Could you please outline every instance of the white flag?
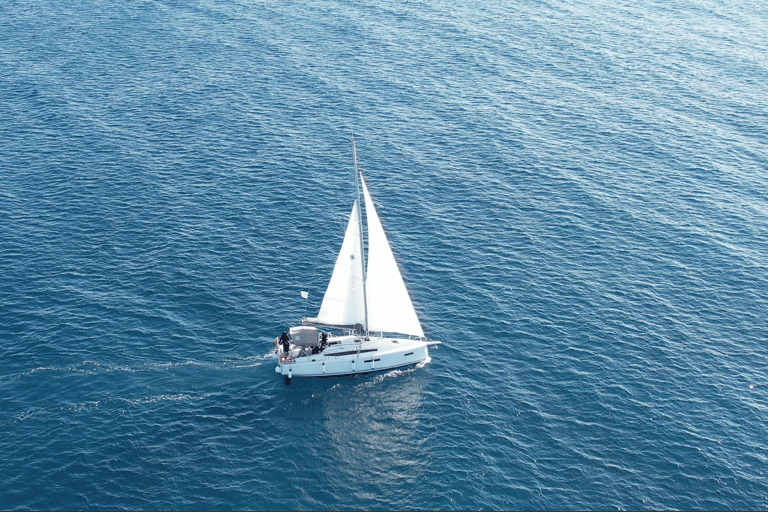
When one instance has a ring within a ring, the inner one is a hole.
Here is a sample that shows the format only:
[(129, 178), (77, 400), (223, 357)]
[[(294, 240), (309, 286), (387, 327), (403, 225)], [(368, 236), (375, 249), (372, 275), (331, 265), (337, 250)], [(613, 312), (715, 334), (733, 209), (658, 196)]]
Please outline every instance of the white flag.
[(302, 298), (307, 299), (308, 297), (308, 292), (306, 291), (302, 291), (301, 292), (300, 291)]

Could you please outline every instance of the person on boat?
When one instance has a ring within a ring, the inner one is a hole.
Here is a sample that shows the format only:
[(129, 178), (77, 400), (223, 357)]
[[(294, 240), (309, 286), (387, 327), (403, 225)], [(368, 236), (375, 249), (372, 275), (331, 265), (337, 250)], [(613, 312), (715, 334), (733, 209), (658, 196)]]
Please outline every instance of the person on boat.
[(280, 338), (280, 342), (282, 343), (284, 352), (287, 354), (289, 351), (289, 338), (286, 332), (282, 332), (282, 334)]
[(318, 354), (324, 350), (326, 348), (327, 344), (327, 334), (324, 332), (321, 333), (321, 338), (320, 343), (312, 348), (312, 355), (314, 355)]

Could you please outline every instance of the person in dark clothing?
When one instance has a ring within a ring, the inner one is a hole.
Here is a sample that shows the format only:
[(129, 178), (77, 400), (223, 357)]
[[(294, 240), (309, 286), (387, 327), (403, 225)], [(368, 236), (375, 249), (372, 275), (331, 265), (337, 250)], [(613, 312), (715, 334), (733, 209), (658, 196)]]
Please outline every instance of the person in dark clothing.
[(327, 333), (323, 332), (321, 335), (321, 348), (325, 348), (327, 345)]
[(289, 338), (286, 332), (283, 332), (280, 338), (280, 342), (282, 343), (284, 352), (287, 353), (289, 352)]

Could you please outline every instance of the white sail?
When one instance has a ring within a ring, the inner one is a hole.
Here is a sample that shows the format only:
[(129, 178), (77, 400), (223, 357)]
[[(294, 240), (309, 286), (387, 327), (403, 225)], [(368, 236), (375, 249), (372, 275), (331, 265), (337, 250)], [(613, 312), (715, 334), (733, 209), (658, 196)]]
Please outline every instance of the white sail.
[(361, 173), (360, 178), (364, 194), (368, 236), (368, 262), (366, 272), (366, 288), (368, 323), (368, 330), (404, 334), (423, 337), (424, 333), (388, 241), (365, 182)]
[(336, 263), (317, 318), (312, 320), (318, 323), (339, 326), (346, 325), (363, 324), (365, 316), (364, 310), (363, 275), (358, 206), (357, 199), (353, 205), (345, 235)]

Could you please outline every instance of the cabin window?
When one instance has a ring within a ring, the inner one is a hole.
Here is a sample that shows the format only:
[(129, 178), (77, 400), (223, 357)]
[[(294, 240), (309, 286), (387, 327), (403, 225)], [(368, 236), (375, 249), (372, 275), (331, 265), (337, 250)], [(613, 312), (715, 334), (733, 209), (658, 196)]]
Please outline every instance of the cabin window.
[(403, 355), (406, 356), (413, 355), (414, 353), (415, 352), (410, 352)]
[[(351, 351), (340, 352), (330, 353), (326, 352), (325, 355), (328, 356), (336, 356), (351, 355), (359, 353), (355, 350)], [(363, 350), (360, 350), (359, 354), (360, 353), (376, 352), (379, 349), (367, 349)]]

